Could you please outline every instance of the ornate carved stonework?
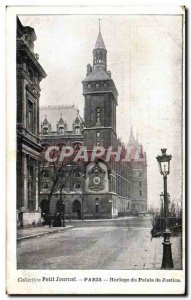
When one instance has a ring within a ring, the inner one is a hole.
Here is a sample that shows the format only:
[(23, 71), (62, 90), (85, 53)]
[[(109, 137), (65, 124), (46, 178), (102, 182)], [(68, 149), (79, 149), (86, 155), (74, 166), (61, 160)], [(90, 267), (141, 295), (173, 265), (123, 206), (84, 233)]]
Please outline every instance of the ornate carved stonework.
[(105, 186), (104, 179), (106, 172), (96, 163), (94, 167), (88, 172), (89, 178), (89, 189), (96, 191), (100, 191), (104, 189)]
[(40, 95), (35, 88), (34, 85), (28, 84), (27, 83), (26, 88), (32, 95), (33, 93), (33, 96), (37, 97), (41, 96)]

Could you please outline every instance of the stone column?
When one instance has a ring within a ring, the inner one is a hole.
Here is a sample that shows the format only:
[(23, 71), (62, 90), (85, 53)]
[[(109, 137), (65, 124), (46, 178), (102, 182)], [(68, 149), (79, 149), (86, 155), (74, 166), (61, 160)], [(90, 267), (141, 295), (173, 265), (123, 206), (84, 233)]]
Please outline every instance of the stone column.
[(35, 163), (35, 181), (36, 179), (35, 183), (36, 187), (35, 202), (35, 210), (38, 211), (38, 210), (39, 204), (38, 206), (39, 201), (38, 196), (39, 198), (39, 185), (38, 170), (38, 160), (36, 160)]
[(23, 165), (23, 206), (25, 209), (26, 211), (28, 208), (28, 177), (27, 162), (27, 158), (26, 153), (23, 153), (22, 161)]

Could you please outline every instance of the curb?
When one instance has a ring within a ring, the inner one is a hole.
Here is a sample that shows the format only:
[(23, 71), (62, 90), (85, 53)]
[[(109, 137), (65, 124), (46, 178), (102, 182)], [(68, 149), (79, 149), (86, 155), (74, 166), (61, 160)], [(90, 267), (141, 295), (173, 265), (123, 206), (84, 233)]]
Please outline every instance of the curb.
[(30, 235), (17, 238), (17, 242), (27, 239), (31, 239), (46, 235), (50, 234), (57, 233), (73, 228), (75, 226), (68, 226), (66, 227), (59, 227), (59, 229), (57, 230), (52, 231), (48, 231), (37, 234)]

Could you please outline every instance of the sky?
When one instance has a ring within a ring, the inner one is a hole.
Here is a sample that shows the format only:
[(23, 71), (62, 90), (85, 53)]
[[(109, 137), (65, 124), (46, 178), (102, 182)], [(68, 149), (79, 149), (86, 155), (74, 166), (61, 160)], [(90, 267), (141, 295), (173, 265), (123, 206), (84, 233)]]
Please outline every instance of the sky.
[(82, 81), (85, 77), (87, 63), (92, 64), (93, 57), (92, 53), (98, 34), (98, 19), (101, 18), (101, 32), (107, 51), (107, 64), (119, 94), (117, 112), (117, 133), (124, 143), (127, 144), (132, 126), (135, 137), (137, 136), (147, 154), (148, 198), (149, 206), (160, 207), (160, 194), (163, 190), (163, 181), (158, 168), (156, 157), (160, 152), (160, 148), (167, 148), (167, 153), (172, 155), (171, 172), (168, 178), (168, 191), (171, 197), (171, 201), (179, 202), (182, 197), (182, 107), (182, 21), (181, 15), (26, 15), (19, 17), (23, 25), (34, 27), (37, 37), (35, 44), (35, 52), (39, 54), (39, 62), (47, 73), (47, 77), (41, 81), (41, 90), (40, 105), (75, 104), (83, 117), (84, 99), (82, 93)]

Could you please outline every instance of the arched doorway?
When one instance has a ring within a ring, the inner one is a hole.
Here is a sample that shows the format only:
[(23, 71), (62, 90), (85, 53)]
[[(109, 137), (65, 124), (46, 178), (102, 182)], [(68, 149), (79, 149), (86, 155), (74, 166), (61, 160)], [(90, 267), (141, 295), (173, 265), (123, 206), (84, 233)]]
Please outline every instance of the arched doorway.
[(77, 214), (77, 218), (80, 219), (81, 219), (81, 204), (79, 200), (75, 200), (73, 203), (73, 213)]

